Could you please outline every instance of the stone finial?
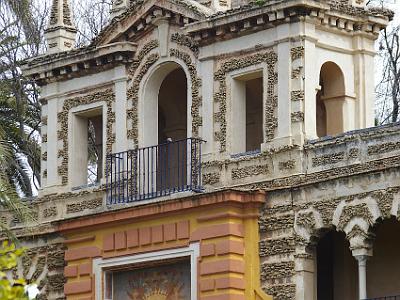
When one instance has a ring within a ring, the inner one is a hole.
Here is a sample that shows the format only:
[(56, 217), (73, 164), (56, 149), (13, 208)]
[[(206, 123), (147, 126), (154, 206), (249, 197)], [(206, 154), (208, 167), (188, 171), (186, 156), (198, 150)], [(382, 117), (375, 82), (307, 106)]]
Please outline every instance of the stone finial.
[(129, 0), (113, 0), (112, 3), (111, 15), (111, 19), (120, 15), (126, 11), (128, 9), (129, 5)]
[(364, 7), (365, 5), (365, 0), (351, 0), (350, 3), (352, 6), (359, 7)]
[(53, 0), (51, 11), (50, 19), (48, 27), (45, 32), (45, 36), (48, 44), (48, 53), (53, 53), (70, 50), (74, 48), (76, 35), (77, 30), (73, 24), (72, 19), (70, 5), (69, 0)]

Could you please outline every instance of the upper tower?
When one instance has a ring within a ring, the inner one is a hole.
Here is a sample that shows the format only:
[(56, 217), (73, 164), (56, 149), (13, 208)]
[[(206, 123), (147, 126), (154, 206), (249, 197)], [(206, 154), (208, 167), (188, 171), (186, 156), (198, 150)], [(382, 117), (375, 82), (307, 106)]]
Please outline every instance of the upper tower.
[(76, 34), (77, 30), (72, 21), (70, 6), (69, 0), (53, 0), (49, 24), (45, 32), (45, 36), (48, 44), (48, 53), (53, 53), (70, 50), (74, 47)]

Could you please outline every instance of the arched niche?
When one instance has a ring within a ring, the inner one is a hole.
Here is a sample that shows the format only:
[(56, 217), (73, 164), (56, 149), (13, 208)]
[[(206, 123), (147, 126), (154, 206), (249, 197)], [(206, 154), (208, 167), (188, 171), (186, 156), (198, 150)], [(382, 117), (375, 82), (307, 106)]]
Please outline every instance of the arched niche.
[(147, 76), (142, 82), (139, 95), (139, 147), (146, 147), (156, 145), (164, 142), (168, 139), (177, 140), (191, 137), (191, 117), (190, 113), (191, 101), (191, 85), (189, 73), (185, 66), (176, 61), (164, 61), (152, 67), (149, 71)]
[(355, 98), (346, 95), (345, 76), (341, 68), (334, 62), (329, 61), (321, 65), (319, 79), (319, 86), (316, 97), (316, 126), (318, 138), (319, 137), (338, 134), (355, 129)]

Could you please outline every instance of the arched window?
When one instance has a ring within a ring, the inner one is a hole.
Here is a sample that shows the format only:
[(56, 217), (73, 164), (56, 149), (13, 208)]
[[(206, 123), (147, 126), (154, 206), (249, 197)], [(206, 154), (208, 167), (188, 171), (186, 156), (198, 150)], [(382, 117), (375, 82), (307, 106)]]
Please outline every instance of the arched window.
[(189, 138), (188, 130), (190, 129), (189, 122), (189, 113), (188, 109), (191, 99), (188, 99), (189, 91), (188, 79), (184, 70), (177, 62), (166, 62), (157, 66), (150, 74), (147, 80), (145, 80), (142, 89), (143, 93), (140, 99), (139, 111), (140, 115), (139, 142), (139, 147), (146, 147), (164, 143), (168, 141), (174, 141)]
[(333, 135), (341, 133), (351, 128), (345, 128), (345, 121), (346, 110), (350, 109), (346, 103), (346, 99), (344, 77), (342, 71), (339, 66), (332, 62), (327, 62), (322, 65), (320, 72), (319, 84), (320, 84), (319, 90), (316, 97), (316, 124), (318, 137), (329, 135)]
[(161, 85), (158, 96), (158, 118), (159, 122), (158, 127), (158, 143), (161, 144), (170, 140), (175, 141), (185, 139), (187, 138), (187, 81), (185, 73), (181, 67), (172, 71), (166, 76)]

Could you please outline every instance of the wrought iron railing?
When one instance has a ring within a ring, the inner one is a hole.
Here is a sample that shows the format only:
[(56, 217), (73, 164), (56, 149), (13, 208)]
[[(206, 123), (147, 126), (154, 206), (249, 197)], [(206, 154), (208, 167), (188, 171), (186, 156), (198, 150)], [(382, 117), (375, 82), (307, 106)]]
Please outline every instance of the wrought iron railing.
[(139, 148), (122, 152), (107, 155), (106, 165), (107, 197), (109, 204), (124, 203), (149, 199), (169, 195), (173, 193), (185, 191), (201, 191), (201, 148), (203, 141), (196, 138), (187, 138), (189, 139), (180, 140), (143, 148)]
[(374, 298), (369, 298), (365, 300), (400, 300), (400, 295), (396, 295), (392, 296), (386, 296)]

